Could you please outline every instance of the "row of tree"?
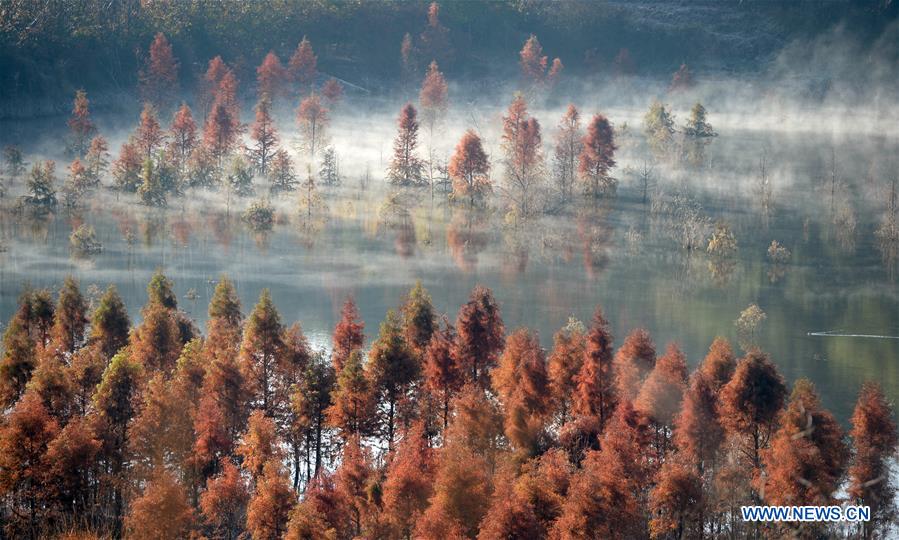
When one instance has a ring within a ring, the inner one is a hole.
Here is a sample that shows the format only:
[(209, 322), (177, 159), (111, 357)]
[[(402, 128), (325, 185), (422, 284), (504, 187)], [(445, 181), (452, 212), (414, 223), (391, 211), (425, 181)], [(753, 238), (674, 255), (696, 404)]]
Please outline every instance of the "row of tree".
[(111, 286), (96, 302), (85, 299), (73, 279), (66, 279), (55, 302), (48, 290), (27, 290), (5, 332), (0, 374), (0, 520), (8, 537), (31, 538), (67, 533), (80, 537), (181, 538), (196, 534), (211, 538), (403, 538), (668, 538), (788, 536), (819, 537), (839, 530), (823, 523), (755, 524), (742, 522), (738, 509), (745, 504), (807, 505), (849, 502), (871, 506), (872, 518), (852, 533), (868, 539), (887, 533), (895, 515), (894, 482), (889, 470), (898, 436), (890, 404), (874, 382), (862, 387), (847, 437), (807, 380), (796, 380), (791, 394), (772, 361), (756, 348), (737, 358), (726, 340), (718, 338), (692, 375), (676, 344), (658, 355), (648, 331), (635, 329), (616, 350), (607, 320), (598, 308), (588, 327), (573, 319), (555, 334), (551, 351), (543, 350), (535, 333), (525, 328), (506, 333), (498, 304), (488, 288), (476, 287), (452, 324), (440, 316), (420, 283), (411, 290), (397, 310), (390, 310), (367, 349), (364, 325), (351, 298), (344, 304), (329, 353), (312, 348), (298, 324), (285, 326), (267, 290), (246, 318), (232, 282), (222, 277), (210, 302), (205, 338), (179, 307), (171, 283), (158, 272), (150, 281), (140, 323), (132, 325), (122, 300)]

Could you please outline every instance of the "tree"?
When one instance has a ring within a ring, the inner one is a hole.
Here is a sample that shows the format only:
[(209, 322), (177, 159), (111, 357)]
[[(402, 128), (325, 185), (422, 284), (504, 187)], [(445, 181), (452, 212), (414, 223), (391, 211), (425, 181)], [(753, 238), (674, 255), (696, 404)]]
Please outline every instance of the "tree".
[(525, 218), (535, 211), (537, 206), (537, 192), (543, 179), (543, 157), (541, 148), (542, 142), (539, 122), (529, 115), (524, 97), (519, 94), (513, 100), (503, 121), (502, 147), (504, 154), (504, 162), (506, 173), (506, 195), (510, 200), (514, 210), (520, 218)]
[(419, 421), (413, 424), (407, 431), (388, 464), (383, 486), (383, 506), (386, 519), (397, 536), (403, 538), (410, 537), (415, 525), (416, 518), (427, 509), (429, 499), (433, 491), (434, 468), (435, 464), (434, 451), (429, 447), (423, 422)]
[(270, 94), (264, 92), (256, 106), (256, 113), (255, 120), (251, 128), (251, 137), (255, 145), (249, 149), (250, 160), (261, 175), (267, 175), (278, 141), (278, 137), (271, 115), (271, 101)]
[(403, 332), (405, 340), (420, 359), (423, 355), (437, 326), (437, 321), (430, 295), (419, 280), (410, 291), (401, 309), (403, 324)]
[(247, 320), (240, 352), (241, 369), (249, 385), (253, 398), (253, 405), (259, 407), (268, 415), (273, 414), (276, 404), (273, 400), (276, 381), (276, 363), (279, 357), (284, 351), (283, 333), (284, 329), (278, 312), (272, 301), (271, 295), (268, 289), (264, 289), (261, 294), (259, 300)]
[(239, 133), (239, 122), (222, 99), (217, 99), (213, 105), (204, 127), (203, 144), (218, 162), (220, 169), (225, 157), (235, 148)]
[(0, 404), (4, 408), (8, 408), (18, 401), (24, 392), (27, 384), (37, 364), (35, 344), (29, 333), (24, 320), (17, 314), (8, 324), (3, 336), (4, 352), (0, 367)]
[(455, 395), (462, 386), (464, 375), (455, 357), (455, 332), (453, 327), (444, 316), (442, 328), (435, 327), (430, 339), (423, 353), (423, 371), (425, 387), (436, 395), (441, 405), (442, 421), (442, 427), (445, 432), (449, 424), (450, 405)]
[(89, 176), (86, 169), (79, 158), (76, 157), (70, 164), (68, 168), (69, 173), (66, 181), (62, 188), (63, 200), (63, 204), (68, 207), (75, 207), (79, 205), (83, 197), (87, 193), (90, 183)]
[(678, 347), (673, 343), (668, 345), (666, 351), (657, 361), (641, 387), (634, 404), (636, 409), (650, 421), (655, 431), (655, 439), (654, 444), (659, 462), (663, 461), (670, 444), (674, 417), (680, 409), (684, 393), (686, 389), (687, 373), (686, 359)]
[(70, 276), (65, 279), (62, 289), (59, 293), (51, 339), (56, 348), (70, 357), (79, 348), (85, 343), (85, 332), (88, 321), (86, 314), (87, 310), (87, 305), (84, 298), (79, 289), (77, 282)]
[(582, 133), (580, 122), (580, 114), (578, 110), (573, 104), (569, 104), (565, 114), (560, 121), (556, 138), (556, 144), (554, 149), (553, 164), (554, 177), (563, 201), (567, 201), (571, 199), (574, 185), (577, 179), (580, 156), (583, 150)]
[(160, 109), (166, 109), (178, 92), (178, 73), (179, 65), (173, 54), (171, 46), (162, 32), (156, 34), (149, 50), (149, 57), (144, 67), (140, 72), (141, 92), (143, 99), (150, 102)]
[(538, 520), (533, 507), (530, 502), (520, 491), (516, 490), (517, 484), (512, 470), (502, 470), (494, 475), (494, 488), (491, 498), (490, 506), (479, 527), (478, 538), (486, 540), (500, 540), (510, 538), (546, 538), (546, 532)]
[(271, 184), (270, 189), (273, 194), (284, 192), (294, 191), (298, 182), (297, 177), (293, 170), (293, 165), (288, 153), (284, 149), (279, 149), (272, 154), (268, 177)]
[(12, 179), (16, 179), (25, 172), (27, 165), (24, 159), (21, 149), (12, 145), (6, 145), (3, 150), (3, 158), (5, 171)]
[(356, 538), (363, 533), (363, 520), (370, 509), (370, 505), (376, 501), (369, 501), (368, 492), (369, 480), (374, 472), (371, 455), (367, 448), (361, 445), (360, 437), (354, 437), (349, 440), (342, 449), (340, 465), (334, 475), (335, 481), (335, 493), (344, 502), (351, 517), (352, 526), (352, 532)]
[(420, 34), (420, 52), (426, 58), (431, 58), (437, 60), (442, 64), (447, 65), (452, 57), (453, 52), (449, 37), (449, 30), (439, 21), (439, 4), (433, 1), (429, 6), (427, 16), (427, 24), (424, 31)]
[(766, 313), (757, 305), (753, 303), (740, 313), (739, 318), (734, 322), (737, 332), (740, 345), (746, 352), (757, 347), (756, 334), (767, 317)]
[(354, 299), (350, 295), (343, 304), (340, 319), (334, 330), (332, 341), (332, 353), (331, 357), (335, 372), (339, 374), (343, 370), (343, 366), (346, 360), (354, 350), (361, 349), (364, 344), (364, 323), (360, 318)]
[(205, 491), (199, 496), (199, 506), (207, 523), (218, 537), (229, 540), (235, 540), (243, 529), (247, 504), (250, 498), (248, 488), (238, 469), (231, 460), (225, 460), (221, 468), (221, 473), (207, 481)]
[(394, 310), (389, 310), (381, 325), (378, 337), (373, 344), (369, 353), (368, 373), (378, 402), (382, 405), (379, 422), (388, 450), (393, 450), (397, 404), (407, 395), (410, 385), (419, 377), (419, 365), (403, 334), (403, 329), (400, 317)]
[(496, 363), (504, 344), (504, 327), (499, 308), (490, 289), (479, 285), (472, 290), (468, 302), (461, 307), (456, 322), (457, 338), (455, 344), (455, 358), (465, 374), (466, 381), (475, 383), (486, 389), (489, 382), (489, 372)]
[(148, 206), (155, 207), (164, 207), (167, 205), (166, 192), (160, 177), (160, 172), (155, 168), (152, 159), (147, 157), (144, 161), (141, 173), (142, 181), (137, 191), (142, 203)]
[(579, 158), (578, 171), (587, 191), (595, 198), (605, 194), (614, 194), (618, 182), (608, 174), (610, 169), (615, 166), (614, 153), (617, 148), (614, 141), (614, 130), (606, 117), (600, 114), (595, 114), (587, 128), (587, 133), (582, 140), (582, 149)]
[(355, 435), (367, 435), (371, 432), (374, 411), (376, 403), (374, 398), (372, 384), (366, 374), (363, 367), (361, 350), (355, 348), (346, 360), (337, 376), (337, 384), (332, 397), (333, 404), (328, 408), (326, 413), (329, 425), (338, 429), (341, 435), (345, 440)]
[(71, 138), (70, 147), (71, 152), (76, 156), (84, 156), (88, 148), (89, 142), (97, 130), (90, 117), (89, 102), (85, 91), (83, 89), (76, 91), (72, 113), (68, 123)]
[(58, 512), (70, 519), (76, 516), (90, 515), (94, 511), (92, 498), (93, 484), (97, 479), (97, 466), (96, 459), (101, 447), (90, 421), (80, 416), (74, 416), (48, 445), (42, 460), (45, 473), (43, 490), (49, 504)]
[(580, 416), (595, 417), (598, 422), (598, 434), (603, 432), (606, 424), (610, 419), (617, 403), (613, 365), (613, 339), (608, 323), (603, 314), (601, 308), (597, 307), (586, 336), (583, 364), (576, 378), (577, 387), (573, 400), (573, 414)]
[(458, 198), (468, 197), (472, 207), (476, 199), (480, 199), (490, 192), (491, 186), (489, 178), (489, 160), (483, 149), (480, 137), (472, 130), (468, 130), (457, 145), (448, 167), (448, 171), (453, 180), (453, 196)]
[(314, 84), (317, 77), (317, 58), (313, 51), (310, 41), (304, 36), (298, 45), (289, 62), (289, 73), (295, 83), (299, 88), (299, 92), (301, 96), (310, 92)]
[(547, 83), (555, 83), (562, 70), (562, 63), (559, 58), (555, 58), (552, 63), (551, 67), (548, 66), (548, 57), (543, 54), (543, 50), (539, 41), (535, 35), (531, 34), (519, 53), (522, 78), (531, 85), (535, 87)]
[(121, 145), (119, 156), (113, 164), (113, 170), (112, 172), (115, 183), (115, 188), (120, 191), (135, 193), (141, 183), (141, 172), (143, 161), (140, 150), (138, 148), (136, 143), (132, 138)]
[(808, 379), (798, 379), (795, 384), (788, 403), (779, 420), (780, 427), (771, 438), (771, 447), (762, 451), (762, 458), (767, 475), (759, 480), (766, 502), (773, 505), (832, 504), (843, 474), (848, 452), (843, 442), (842, 430), (833, 415), (822, 407), (813, 385)]
[(503, 404), (505, 411), (505, 434), (515, 449), (525, 456), (537, 455), (547, 416), (551, 409), (551, 398), (547, 373), (545, 354), (536, 335), (525, 329), (520, 329), (509, 335), (497, 368), (492, 371), (493, 387)]
[(41, 163), (35, 163), (32, 168), (30, 176), (27, 182), (27, 187), (29, 195), (25, 196), (25, 201), (40, 211), (47, 211), (54, 207), (58, 204), (55, 185), (57, 181), (55, 174), (55, 161), (48, 160)]
[(140, 122), (136, 134), (135, 141), (144, 154), (144, 159), (150, 159), (154, 156), (154, 151), (163, 143), (165, 135), (158, 121), (156, 109), (151, 103), (147, 102), (144, 105), (140, 118)]
[(855, 451), (849, 470), (849, 495), (857, 504), (868, 505), (871, 509), (871, 520), (860, 525), (862, 537), (869, 539), (879, 532), (886, 534), (894, 514), (895, 481), (889, 471), (891, 457), (894, 453), (899, 440), (891, 406), (877, 383), (866, 383), (862, 388), (851, 418), (852, 427), (850, 433)]
[(338, 79), (332, 77), (322, 86), (322, 94), (332, 108), (340, 101), (343, 96), (344, 91), (343, 86)]
[(393, 155), (387, 173), (388, 181), (393, 184), (405, 186), (410, 185), (418, 185), (422, 183), (422, 160), (415, 155), (418, 142), (418, 132), (419, 126), (416, 109), (411, 103), (407, 103), (401, 110), (398, 120), (398, 132), (393, 145)]
[(720, 411), (722, 422), (729, 435), (735, 438), (742, 456), (755, 471), (759, 471), (762, 465), (761, 458), (761, 450), (767, 447), (769, 439), (777, 426), (777, 418), (783, 406), (786, 390), (782, 377), (766, 355), (759, 351), (753, 351), (739, 362), (732, 378), (722, 389), (720, 394), (721, 406)]
[[(94, 394), (93, 404), (97, 414), (95, 418), (98, 423), (98, 435), (103, 444), (103, 460), (114, 478), (120, 478), (125, 468), (126, 453), (128, 446), (128, 433), (127, 426), (135, 415), (140, 384), (143, 377), (140, 365), (130, 359), (127, 348), (114, 356), (104, 372), (103, 377)], [(113, 482), (111, 498), (114, 533), (120, 534), (121, 519), (124, 508), (124, 487), (121, 482)]]
[(709, 476), (714, 470), (725, 435), (719, 412), (718, 396), (713, 381), (701, 370), (692, 375), (689, 385), (685, 393), (682, 406), (674, 421), (673, 439), (681, 461), (691, 465), (700, 476)]
[(266, 97), (270, 100), (274, 100), (279, 96), (284, 93), (283, 85), (286, 78), (287, 74), (278, 57), (273, 51), (270, 50), (256, 70), (257, 76), (257, 94), (260, 101)]
[(736, 365), (735, 357), (729, 342), (724, 337), (716, 337), (711, 346), (708, 353), (700, 365), (699, 370), (707, 379), (713, 390), (717, 393), (722, 387), (728, 383), (733, 375)]
[(704, 503), (701, 478), (690, 468), (672, 459), (664, 464), (659, 475), (659, 481), (651, 491), (649, 499), (650, 507), (653, 517), (650, 523), (650, 533), (653, 538), (694, 538), (703, 536), (702, 510)]
[(314, 159), (316, 148), (324, 144), (326, 129), (329, 119), (328, 110), (321, 102), (320, 98), (317, 95), (313, 94), (302, 100), (297, 111), (296, 120), (302, 135), (303, 143), (304, 148), (309, 152), (310, 159)]
[(415, 68), (415, 53), (416, 53), (410, 33), (406, 32), (404, 35), (400, 45), (401, 72), (402, 74), (403, 86), (407, 87), (410, 82), (413, 72), (417, 71)]
[(110, 285), (101, 298), (92, 316), (90, 342), (97, 343), (104, 355), (109, 358), (116, 354), (121, 348), (127, 344), (130, 325), (130, 320), (123, 301), (114, 286)]
[(160, 471), (147, 485), (141, 495), (131, 503), (130, 511), (126, 519), (125, 527), (129, 536), (137, 536), (151, 540), (164, 540), (186, 536), (193, 523), (193, 513), (183, 487), (168, 472)]
[(218, 95), (221, 83), (226, 73), (230, 70), (219, 55), (209, 61), (208, 66), (201, 83), (199, 100), (202, 106), (203, 118), (206, 119)]
[(679, 91), (686, 90), (692, 87), (694, 83), (692, 73), (686, 63), (682, 63), (677, 71), (673, 74), (670, 86), (669, 87), (669, 91)]
[(96, 186), (100, 184), (102, 178), (106, 171), (109, 164), (109, 149), (106, 139), (100, 135), (96, 135), (91, 141), (84, 160), (90, 186)]
[(197, 127), (192, 115), (191, 110), (186, 103), (182, 103), (181, 107), (177, 110), (172, 120), (169, 134), (171, 154), (174, 158), (179, 174), (183, 176), (186, 172), (186, 167), (193, 151), (198, 145)]
[(332, 186), (340, 184), (341, 178), (338, 160), (336, 152), (333, 146), (328, 146), (325, 151), (322, 158), (322, 163), (319, 172), (319, 178), (324, 185)]
[[(475, 536), (479, 525), (489, 506), (489, 497), (491, 482), (487, 463), (483, 456), (476, 453), (460, 442), (449, 442), (440, 450), (433, 486), (434, 491), (429, 506), (417, 523), (414, 537), (433, 537), (433, 532), (443, 531), (437, 535), (449, 538), (460, 538), (452, 534), (455, 528), (470, 538)], [(433, 531), (431, 535), (425, 534), (428, 530)]]
[[(298, 431), (297, 435), (306, 438), (307, 481), (314, 477), (322, 467), (323, 439), (335, 388), (335, 374), (333, 368), (322, 354), (316, 354), (309, 362), (298, 387), (292, 397), (292, 406), (294, 413), (294, 430)], [(299, 455), (295, 453), (294, 485), (295, 489), (299, 486), (299, 476), (300, 472)], [(363, 374), (355, 373), (353, 377), (362, 376), (354, 382), (365, 381)]]
[(705, 156), (705, 148), (717, 134), (707, 120), (707, 113), (705, 108), (698, 102), (692, 107), (690, 115), (682, 129), (685, 140), (685, 152), (686, 158), (691, 165), (701, 165)]
[(585, 337), (585, 326), (579, 321), (571, 317), (566, 325), (553, 335), (553, 348), (548, 360), (547, 371), (549, 379), (549, 388), (554, 407), (557, 412), (559, 424), (564, 424), (568, 421), (571, 411), (572, 399), (577, 389), (577, 377), (584, 361)]
[(670, 152), (673, 141), (673, 134), (675, 133), (674, 120), (664, 104), (656, 100), (652, 102), (649, 109), (643, 118), (644, 132), (652, 152), (658, 157), (664, 157)]
[(627, 336), (622, 346), (616, 354), (613, 363), (616, 391), (620, 399), (631, 401), (635, 400), (646, 377), (655, 365), (655, 348), (649, 333), (643, 329), (637, 329)]
[(243, 436), (236, 450), (237, 454), (242, 457), (242, 468), (249, 472), (255, 483), (263, 475), (266, 465), (271, 462), (280, 463), (284, 456), (276, 430), (276, 426), (273, 420), (265, 415), (263, 410), (257, 409), (250, 414), (247, 430)]
[(265, 465), (264, 472), (257, 482), (255, 492), (249, 503), (247, 511), (247, 528), (253, 540), (280, 540), (286, 532), (290, 511), (295, 502), (295, 497), (289, 486), (286, 476), (279, 463), (272, 461)]
[(447, 106), (447, 84), (442, 73), (440, 72), (436, 61), (432, 61), (427, 72), (422, 84), (419, 96), (419, 100), (425, 122), (428, 127), (430, 136), (433, 137), (434, 128), (446, 112)]
[(57, 434), (59, 429), (58, 423), (49, 414), (35, 393), (27, 393), (4, 419), (4, 423), (0, 429), (0, 494), (13, 503), (10, 516), (15, 520), (7, 523), (4, 532), (14, 536), (38, 538), (43, 511), (42, 497), (44, 469), (41, 465), (41, 459), (48, 446)]

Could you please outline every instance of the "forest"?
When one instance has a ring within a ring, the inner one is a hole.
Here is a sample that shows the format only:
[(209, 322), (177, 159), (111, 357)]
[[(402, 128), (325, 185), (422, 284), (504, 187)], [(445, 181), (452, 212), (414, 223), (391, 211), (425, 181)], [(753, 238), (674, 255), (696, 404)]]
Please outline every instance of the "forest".
[[(0, 538), (117, 539), (484, 539), (891, 538), (898, 533), (897, 462), (899, 195), (896, 68), (897, 4), (878, 2), (825, 7), (749, 5), (559, 2), (59, 2), (0, 5), (0, 320)], [(752, 523), (740, 515), (747, 505), (867, 505), (869, 521)], [(717, 29), (686, 45), (681, 38), (705, 17)], [(657, 32), (660, 18), (695, 17), (692, 24)], [(735, 32), (748, 17), (778, 31)]]

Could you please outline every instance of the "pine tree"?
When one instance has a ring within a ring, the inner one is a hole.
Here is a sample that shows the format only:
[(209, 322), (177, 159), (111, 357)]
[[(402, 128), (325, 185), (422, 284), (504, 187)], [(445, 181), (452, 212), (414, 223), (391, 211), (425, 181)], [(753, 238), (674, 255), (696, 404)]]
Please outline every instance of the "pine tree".
[(674, 120), (664, 104), (658, 101), (654, 101), (645, 115), (643, 120), (644, 128), (644, 132), (651, 149), (657, 157), (664, 157), (670, 152), (673, 141), (673, 134), (675, 133)]
[(268, 178), (271, 184), (270, 190), (273, 195), (283, 192), (288, 192), (296, 190), (298, 182), (297, 176), (294, 172), (291, 160), (287, 152), (283, 149), (279, 149), (273, 154), (268, 174)]
[(121, 145), (119, 156), (113, 164), (113, 170), (112, 172), (115, 184), (115, 188), (120, 191), (129, 192), (136, 192), (141, 183), (141, 172), (143, 161), (141, 154), (134, 139), (130, 139)]
[(25, 196), (25, 201), (30, 204), (38, 211), (48, 211), (58, 204), (55, 185), (57, 181), (55, 174), (55, 162), (49, 160), (42, 163), (35, 163), (32, 168), (30, 176), (27, 182), (27, 187), (29, 195)]
[(217, 98), (222, 80), (229, 69), (220, 56), (217, 56), (209, 61), (207, 69), (200, 84), (199, 95), (199, 99), (202, 109), (204, 121), (208, 117), (213, 105)]
[(614, 141), (614, 130), (606, 117), (598, 113), (592, 119), (587, 129), (587, 133), (582, 140), (582, 149), (579, 159), (578, 171), (587, 191), (595, 197), (607, 194), (614, 194), (618, 182), (609, 176), (610, 169), (615, 166), (614, 153), (617, 148)]
[(553, 338), (553, 348), (548, 360), (547, 371), (550, 383), (549, 389), (555, 408), (558, 412), (560, 425), (568, 421), (571, 411), (572, 400), (577, 388), (577, 377), (583, 365), (585, 349), (585, 329), (582, 323), (574, 318), (570, 318), (568, 324), (556, 333)]
[(181, 107), (178, 109), (173, 117), (169, 133), (170, 147), (170, 153), (174, 158), (180, 176), (185, 175), (187, 166), (192, 153), (199, 143), (196, 124), (193, 118), (191, 110), (186, 103), (182, 103)]
[(98, 134), (92, 139), (84, 161), (89, 180), (89, 186), (94, 187), (100, 185), (102, 178), (106, 172), (109, 165), (109, 151), (108, 144), (105, 138)]
[(422, 115), (429, 130), (429, 135), (433, 138), (434, 127), (441, 121), (446, 112), (448, 104), (447, 95), (448, 89), (446, 81), (442, 73), (440, 72), (436, 61), (432, 61), (424, 78), (419, 95), (419, 100), (422, 111)]
[(285, 81), (287, 74), (278, 57), (273, 51), (269, 51), (256, 71), (257, 75), (257, 94), (260, 101), (266, 97), (270, 100), (273, 100), (284, 93), (283, 85)]
[(296, 120), (302, 136), (302, 146), (308, 151), (310, 159), (314, 159), (317, 147), (318, 149), (323, 145), (326, 138), (326, 130), (329, 119), (328, 109), (322, 104), (320, 99), (317, 95), (313, 94), (302, 100), (297, 110)]
[(254, 540), (280, 540), (286, 532), (290, 511), (295, 502), (295, 497), (289, 486), (286, 476), (279, 463), (270, 461), (265, 467), (264, 472), (257, 483), (255, 492), (249, 503), (247, 511), (247, 529)]
[(430, 295), (419, 280), (410, 291), (401, 309), (404, 336), (407, 343), (420, 359), (423, 355), (437, 326), (437, 321)]
[(539, 122), (528, 113), (526, 100), (518, 93), (511, 103), (503, 120), (502, 146), (504, 159), (506, 185), (505, 194), (510, 200), (513, 209), (521, 219), (527, 217), (536, 210), (538, 205), (536, 198), (543, 179), (543, 167), (542, 140)]
[(405, 434), (388, 465), (383, 486), (383, 505), (386, 519), (397, 536), (403, 538), (410, 537), (415, 525), (416, 518), (427, 509), (429, 499), (433, 491), (433, 486), (435, 459), (434, 452), (428, 445), (423, 422), (416, 422)]
[(128, 537), (137, 536), (151, 540), (163, 540), (184, 537), (193, 525), (193, 513), (184, 489), (170, 473), (161, 470), (145, 487), (142, 494), (130, 503), (130, 511), (126, 519), (125, 526)]
[(221, 465), (222, 472), (216, 476), (209, 479), (206, 484), (206, 488), (199, 498), (199, 505), (206, 523), (210, 526), (217, 537), (232, 540), (237, 538), (244, 527), (244, 517), (250, 497), (248, 488), (238, 469), (229, 458)]
[(88, 321), (86, 314), (87, 310), (87, 305), (84, 298), (79, 289), (77, 282), (70, 276), (65, 279), (63, 286), (60, 291), (56, 309), (54, 326), (51, 331), (52, 341), (57, 349), (70, 356), (85, 343), (85, 332)]
[(579, 110), (571, 103), (559, 124), (553, 158), (553, 173), (563, 201), (569, 201), (573, 194), (573, 187), (577, 179), (580, 155), (583, 149), (582, 135)]
[(264, 473), (266, 465), (271, 462), (280, 463), (283, 458), (283, 451), (276, 430), (276, 426), (273, 420), (265, 415), (262, 410), (256, 409), (250, 415), (246, 432), (241, 439), (236, 451), (242, 459), (242, 468), (250, 473), (254, 483), (258, 481)]
[(21, 397), (32, 374), (37, 365), (36, 346), (28, 331), (25, 321), (17, 314), (8, 324), (3, 336), (4, 352), (3, 357), (0, 361), (0, 404), (4, 408), (10, 407)]
[(322, 94), (332, 108), (340, 101), (344, 93), (343, 86), (336, 78), (332, 77), (322, 86)]
[(91, 328), (90, 341), (97, 344), (104, 355), (109, 358), (116, 354), (121, 348), (127, 344), (130, 325), (130, 320), (124, 304), (115, 287), (111, 285), (100, 299), (91, 319)]
[(324, 185), (333, 186), (341, 184), (341, 178), (337, 156), (336, 152), (333, 146), (329, 146), (325, 150), (323, 154), (321, 166), (319, 170), (319, 178)]
[(359, 349), (355, 349), (344, 362), (342, 369), (337, 375), (337, 384), (331, 399), (333, 403), (327, 410), (328, 425), (338, 429), (341, 435), (345, 440), (355, 435), (369, 435), (373, 426), (373, 416), (376, 403), (374, 397), (372, 385), (363, 367), (362, 354)]
[(613, 365), (615, 380), (616, 392), (621, 400), (632, 401), (636, 399), (643, 382), (655, 365), (655, 347), (648, 332), (643, 329), (636, 329), (628, 336), (614, 358)]
[(300, 95), (308, 94), (313, 88), (317, 75), (317, 58), (313, 51), (310, 41), (304, 36), (298, 45), (289, 62), (289, 72), (295, 84), (298, 84), (298, 90)]

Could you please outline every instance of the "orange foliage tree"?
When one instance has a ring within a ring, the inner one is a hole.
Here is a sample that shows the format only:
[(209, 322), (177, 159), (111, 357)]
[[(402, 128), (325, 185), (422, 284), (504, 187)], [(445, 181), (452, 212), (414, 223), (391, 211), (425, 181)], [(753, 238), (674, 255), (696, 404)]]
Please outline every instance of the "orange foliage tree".
[(472, 130), (467, 130), (457, 145), (448, 166), (448, 172), (452, 179), (453, 194), (456, 199), (468, 198), (470, 205), (474, 206), (475, 201), (484, 197), (491, 190), (491, 183), (488, 175), (490, 167), (488, 157), (484, 151), (480, 137)]
[(167, 109), (172, 103), (178, 92), (178, 75), (179, 65), (173, 53), (172, 48), (164, 34), (157, 33), (149, 49), (149, 54), (146, 64), (140, 73), (141, 91), (144, 100), (148, 101), (161, 110)]

